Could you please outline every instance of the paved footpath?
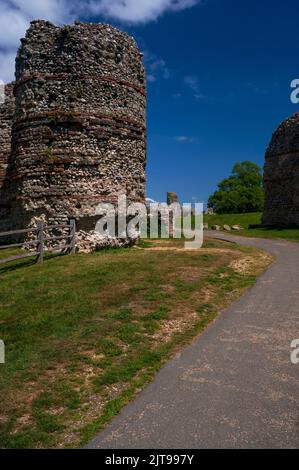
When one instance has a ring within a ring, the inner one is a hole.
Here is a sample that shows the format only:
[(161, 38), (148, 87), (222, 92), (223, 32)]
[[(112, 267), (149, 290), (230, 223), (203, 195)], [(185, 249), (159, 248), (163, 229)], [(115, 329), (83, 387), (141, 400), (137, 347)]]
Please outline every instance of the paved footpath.
[(290, 357), (292, 340), (299, 337), (299, 244), (275, 240), (252, 239), (212, 233), (214, 237), (224, 237), (245, 245), (252, 245), (266, 250), (276, 256), (277, 260), (270, 268), (244, 296), (221, 314), (211, 326), (189, 346), (167, 363), (148, 386), (97, 436), (90, 442), (87, 448), (134, 449), (258, 448), (299, 448), (299, 365), (291, 365)]

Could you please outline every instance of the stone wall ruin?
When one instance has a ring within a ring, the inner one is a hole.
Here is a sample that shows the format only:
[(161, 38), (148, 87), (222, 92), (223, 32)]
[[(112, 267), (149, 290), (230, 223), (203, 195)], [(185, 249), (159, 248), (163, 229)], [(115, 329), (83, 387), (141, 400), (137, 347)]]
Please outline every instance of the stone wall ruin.
[(14, 84), (12, 83), (5, 86), (5, 102), (0, 105), (0, 231), (8, 229), (10, 225), (11, 209), (10, 190), (12, 165), (11, 156), (11, 140), (12, 126), (15, 109), (15, 102), (13, 92)]
[(278, 128), (274, 133), (271, 141), (266, 153), (266, 159), (264, 173), (265, 205), (263, 217), (263, 225), (268, 226), (299, 226), (299, 127), (299, 112), (295, 114), (280, 124)]
[[(11, 221), (14, 228), (23, 228), (34, 224), (35, 220), (41, 218), (52, 224), (64, 223), (72, 218), (76, 219), (81, 241), (97, 246), (95, 227), (97, 205), (102, 202), (116, 204), (119, 194), (127, 193), (128, 203), (145, 201), (146, 130), (146, 80), (142, 57), (134, 40), (126, 34), (106, 24), (77, 23), (60, 28), (47, 21), (33, 21), (18, 51), (16, 62), (16, 80), (14, 91), (16, 104), (12, 132), (12, 159), (14, 168), (11, 178), (12, 185), (10, 195), (12, 210)], [(120, 244), (129, 243), (129, 240), (121, 240)]]

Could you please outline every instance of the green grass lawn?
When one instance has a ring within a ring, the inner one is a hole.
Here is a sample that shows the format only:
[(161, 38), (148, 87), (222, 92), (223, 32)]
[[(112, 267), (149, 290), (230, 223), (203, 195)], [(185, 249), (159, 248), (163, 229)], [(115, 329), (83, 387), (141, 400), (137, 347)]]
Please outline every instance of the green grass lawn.
[(226, 224), (231, 226), (239, 224), (245, 229), (238, 232), (230, 232), (232, 233), (250, 237), (275, 238), (284, 239), (294, 241), (299, 241), (299, 228), (266, 228), (261, 226), (261, 221), (262, 213), (250, 213), (248, 214), (225, 214), (204, 216), (204, 222), (208, 223), (210, 228), (211, 226), (216, 225), (224, 226), (222, 225)]
[[(93, 254), (79, 254), (75, 256), (48, 256), (43, 266), (35, 265), (30, 259), (0, 266), (0, 337), (6, 344), (6, 363), (0, 366), (0, 440), (2, 448), (80, 447), (99, 430), (152, 378), (154, 374), (173, 353), (187, 343), (206, 327), (223, 307), (227, 306), (250, 285), (273, 259), (252, 248), (245, 248), (219, 241), (207, 240), (203, 249), (189, 252), (182, 250), (182, 241), (161, 241), (146, 242), (139, 248), (101, 251)], [(1, 252), (1, 257), (7, 257), (7, 253)]]

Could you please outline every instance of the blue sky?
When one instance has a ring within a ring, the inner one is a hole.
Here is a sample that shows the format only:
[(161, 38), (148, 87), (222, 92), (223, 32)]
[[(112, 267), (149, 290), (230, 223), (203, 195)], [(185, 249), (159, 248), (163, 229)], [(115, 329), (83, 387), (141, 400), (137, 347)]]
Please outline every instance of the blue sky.
[(0, 0), (1, 9), (0, 30), (0, 77), (7, 81), (11, 78), (12, 60), (19, 37), (30, 19), (34, 17), (46, 18), (58, 23), (69, 22), (76, 18), (97, 22), (108, 22), (125, 30), (134, 36), (144, 53), (148, 76), (148, 196), (158, 200), (164, 200), (167, 191), (176, 191), (184, 203), (196, 198), (205, 202), (220, 180), (227, 176), (236, 161), (249, 159), (263, 166), (265, 150), (275, 128), (284, 119), (297, 110), (297, 106), (290, 102), (290, 82), (299, 76), (299, 62), (297, 48), (299, 33), (298, 0), (287, 0), (283, 2), (275, 0), (206, 0), (201, 2), (194, 0), (93, 0), (86, 1), (42, 0)]

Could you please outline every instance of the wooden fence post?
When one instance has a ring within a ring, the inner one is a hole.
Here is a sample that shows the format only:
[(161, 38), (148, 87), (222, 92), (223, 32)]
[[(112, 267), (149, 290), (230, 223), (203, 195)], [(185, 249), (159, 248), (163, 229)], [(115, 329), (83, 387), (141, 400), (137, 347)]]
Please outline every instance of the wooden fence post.
[(71, 221), (70, 219), (70, 229), (69, 240), (70, 250), (70, 254), (75, 254), (76, 252), (76, 222), (73, 218)]
[(44, 252), (44, 223), (43, 221), (39, 221), (37, 224), (38, 231), (37, 236), (38, 240), (37, 249), (38, 254), (37, 259), (37, 264), (43, 264)]

